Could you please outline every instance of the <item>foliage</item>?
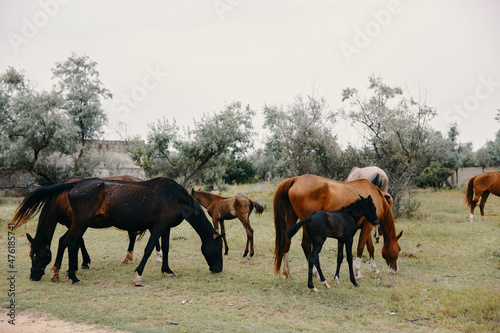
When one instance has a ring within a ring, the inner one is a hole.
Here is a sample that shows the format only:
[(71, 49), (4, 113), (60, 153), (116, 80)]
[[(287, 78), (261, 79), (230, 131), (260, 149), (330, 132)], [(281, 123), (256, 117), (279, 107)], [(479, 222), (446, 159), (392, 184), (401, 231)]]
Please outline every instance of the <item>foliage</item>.
[(91, 152), (88, 142), (100, 137), (106, 118), (101, 103), (101, 98), (107, 98), (111, 96), (99, 80), (96, 64), (87, 57), (73, 54), (65, 62), (57, 63), (53, 70), (54, 78), (58, 80), (56, 88), (50, 91), (38, 90), (34, 84), (25, 78), (25, 74), (10, 67), (0, 76), (0, 175), (11, 175), (15, 173), (29, 173), (41, 185), (48, 185), (56, 183), (69, 176), (77, 175), (84, 176), (92, 176), (97, 165), (104, 163), (104, 157)]
[(171, 123), (168, 119), (164, 118), (150, 125), (150, 129), (147, 142), (143, 145), (138, 145), (131, 151), (131, 155), (136, 164), (144, 168), (149, 176), (161, 174), (176, 179), (184, 185), (199, 183), (205, 181), (204, 177), (210, 176), (209, 182), (221, 182), (227, 167), (221, 162), (228, 159), (239, 159), (243, 157), (245, 152), (252, 146), (252, 118), (255, 113), (247, 106), (243, 108), (240, 102), (233, 102), (225, 107), (225, 109), (211, 116), (204, 114), (200, 121), (195, 121), (194, 129), (186, 129), (186, 135), (180, 135), (175, 120)]
[(361, 125), (360, 131), (373, 151), (375, 164), (385, 170), (390, 180), (390, 191), (394, 198), (394, 209), (397, 216), (400, 212), (400, 200), (411, 200), (411, 183), (414, 178), (437, 157), (442, 137), (429, 127), (429, 121), (435, 116), (436, 111), (427, 105), (421, 96), (416, 99), (398, 87), (391, 87), (384, 83), (380, 77), (370, 75), (368, 89), (371, 93), (370, 98), (363, 97), (356, 88), (347, 88), (342, 91), (342, 100), (348, 104), (341, 111), (341, 115), (352, 121), (354, 126)]
[(25, 78), (24, 74), (10, 67), (0, 78), (0, 174), (9, 175), (20, 171), (30, 173), (41, 184), (53, 184), (66, 174), (64, 165), (60, 165), (58, 156), (72, 153), (72, 145), (76, 139), (74, 126), (60, 109), (61, 101), (59, 95), (54, 92), (36, 91), (33, 84)]
[(93, 61), (87, 56), (79, 56), (73, 53), (67, 60), (56, 64), (52, 71), (54, 76), (57, 80), (56, 92), (62, 99), (61, 107), (66, 113), (78, 129), (79, 144), (76, 148), (77, 153), (74, 157), (74, 174), (81, 176), (89, 176), (97, 161), (91, 157), (87, 148), (86, 143), (101, 136), (103, 131), (103, 127), (107, 120), (107, 117), (102, 107), (101, 99), (112, 98), (111, 93), (105, 88), (100, 80), (100, 76), (97, 70), (97, 63)]
[[(500, 166), (500, 130), (496, 131), (495, 141), (487, 141), (484, 147), (483, 147), (477, 151), (477, 160), (476, 162), (478, 166), (486, 167), (491, 166)], [(497, 115), (495, 118), (500, 124), (500, 110), (499, 108)]]
[(435, 162), (431, 162), (430, 166), (426, 167), (422, 173), (416, 178), (416, 185), (421, 188), (429, 188), (440, 189), (444, 187), (450, 188), (451, 184), (449, 183), (448, 178), (453, 175), (449, 168), (445, 168), (441, 167), (439, 163)]
[(337, 175), (340, 169), (337, 164), (341, 151), (331, 127), (332, 119), (325, 116), (326, 103), (324, 99), (319, 99), (309, 96), (305, 99), (299, 95), (293, 103), (286, 108), (275, 106), (264, 106), (265, 126), (271, 134), (265, 141), (267, 158), (270, 167), (268, 171), (283, 177), (294, 176), (309, 173), (332, 177)]

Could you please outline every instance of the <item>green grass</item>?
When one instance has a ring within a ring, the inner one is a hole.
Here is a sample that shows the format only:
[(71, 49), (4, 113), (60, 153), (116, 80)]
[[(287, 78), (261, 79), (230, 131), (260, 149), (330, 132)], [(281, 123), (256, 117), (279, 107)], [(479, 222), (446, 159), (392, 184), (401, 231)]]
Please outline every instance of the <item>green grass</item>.
[[(272, 198), (275, 187), (271, 184), (233, 186), (223, 195), (235, 195), (238, 191), (268, 206), (263, 215), (252, 214), (251, 220), (255, 233), (255, 256), (250, 260), (242, 258), (246, 237), (244, 229), (238, 220), (226, 221), (226, 229), (230, 250), (224, 261), (224, 272), (212, 275), (200, 251), (200, 239), (188, 223), (183, 223), (171, 232), (170, 265), (179, 278), (164, 278), (152, 255), (142, 276), (147, 286), (138, 289), (132, 285), (133, 273), (147, 241), (137, 242), (134, 263), (123, 266), (117, 265), (125, 253), (128, 242), (126, 233), (115, 229), (97, 230), (89, 229), (84, 236), (92, 261), (90, 270), (80, 270), (77, 274), (83, 283), (81, 287), (73, 286), (65, 277), (58, 283), (50, 282), (50, 266), (40, 282), (29, 281), (29, 245), (24, 233), (29, 232), (34, 236), (36, 225), (35, 219), (16, 231), (16, 299), (18, 316), (25, 310), (33, 309), (52, 317), (133, 332), (164, 332), (168, 331), (195, 332), (225, 331), (229, 332), (280, 331), (347, 332), (360, 331), (418, 332), (437, 331), (464, 332), (498, 331), (500, 322), (500, 197), (490, 196), (486, 205), (486, 221), (480, 220), (478, 209), (473, 223), (468, 222), (469, 210), (463, 203), (463, 193), (456, 191), (420, 192), (417, 197), (421, 204), (418, 218), (397, 220), (396, 231), (405, 230), (400, 242), (402, 249), (399, 262), (401, 272), (396, 276), (388, 275), (380, 254), (381, 244), (376, 244), (376, 261), (381, 272), (378, 276), (370, 275), (368, 265), (364, 262), (361, 272), (367, 277), (359, 282), (360, 288), (354, 288), (348, 280), (348, 269), (345, 260), (341, 272), (341, 286), (327, 290), (315, 279), (319, 293), (311, 293), (307, 287), (307, 264), (300, 246), (300, 236), (293, 239), (290, 256), (293, 281), (287, 281), (273, 274), (274, 231), (272, 209)], [(16, 207), (3, 204), (0, 208), (0, 225), (4, 231), (0, 235), (0, 248), (3, 254), (0, 269), (7, 275), (7, 232), (5, 228)], [(336, 263), (336, 240), (328, 240), (320, 255), (324, 272), (331, 285)], [(0, 301), (4, 310), (8, 303), (6, 278), (2, 277)], [(51, 250), (56, 251), (57, 240), (66, 228), (58, 226)], [(62, 269), (67, 269), (66, 254)], [(178, 326), (171, 325), (170, 321), (179, 322)]]

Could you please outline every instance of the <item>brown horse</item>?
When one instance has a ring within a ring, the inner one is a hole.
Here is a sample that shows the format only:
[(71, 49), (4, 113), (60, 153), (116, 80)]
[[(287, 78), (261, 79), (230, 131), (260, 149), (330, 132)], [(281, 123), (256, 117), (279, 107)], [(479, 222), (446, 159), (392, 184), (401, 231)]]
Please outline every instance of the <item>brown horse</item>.
[[(349, 182), (336, 181), (313, 175), (303, 175), (283, 180), (278, 186), (273, 199), (275, 228), (276, 232), (274, 264), (276, 274), (280, 273), (282, 261), (283, 263), (283, 273), (287, 279), (291, 279), (288, 256), (290, 245), (290, 240), (286, 239), (286, 231), (296, 223), (298, 219), (303, 220), (309, 217), (311, 213), (321, 210), (328, 211), (336, 211), (357, 201), (360, 195), (366, 197), (371, 195), (377, 211), (377, 215), (380, 222), (384, 240), (382, 255), (389, 267), (389, 273), (398, 273), (397, 260), (401, 249), (398, 242), (403, 232), (397, 235), (392, 210), (387, 199), (381, 191), (366, 179), (360, 179)], [(356, 278), (361, 278), (360, 267), (361, 257), (366, 243), (370, 256), (371, 272), (378, 273), (374, 259), (374, 247), (370, 235), (373, 226), (363, 218), (358, 224), (362, 227), (357, 250), (357, 257), (353, 264)], [(306, 259), (311, 252), (311, 240), (305, 229), (303, 233), (302, 246)]]
[(250, 216), (254, 208), (259, 215), (265, 210), (263, 206), (247, 197), (240, 195), (232, 197), (225, 197), (202, 191), (192, 189), (191, 194), (202, 206), (204, 206), (211, 217), (215, 230), (219, 231), (219, 222), (221, 226), (221, 233), (225, 247), (225, 255), (227, 255), (229, 250), (226, 239), (224, 221), (238, 218), (246, 230), (247, 236), (247, 241), (245, 251), (243, 257), (246, 257), (249, 251), (249, 245), (250, 247), (250, 259), (254, 254), (254, 246), (253, 237), (254, 231), (250, 224)]
[(484, 220), (484, 207), (488, 197), (490, 193), (500, 197), (500, 172), (487, 172), (472, 177), (469, 181), (468, 186), (465, 193), (465, 201), (467, 205), (471, 208), (469, 220), (471, 223), (473, 219), (474, 210), (476, 206), (479, 199), (481, 198), (479, 206), (482, 219)]

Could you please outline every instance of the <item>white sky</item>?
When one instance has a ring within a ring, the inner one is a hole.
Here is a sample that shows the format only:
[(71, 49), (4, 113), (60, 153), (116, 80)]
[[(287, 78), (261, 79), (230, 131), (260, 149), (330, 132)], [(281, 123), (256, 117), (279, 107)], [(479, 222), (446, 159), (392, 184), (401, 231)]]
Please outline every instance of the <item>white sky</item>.
[[(51, 70), (56, 62), (64, 61), (73, 52), (87, 55), (97, 63), (103, 84), (114, 94), (113, 100), (105, 103), (107, 113), (112, 124), (125, 123), (128, 135), (141, 134), (144, 139), (149, 124), (164, 116), (183, 126), (190, 126), (203, 114), (223, 109), (226, 103), (237, 100), (257, 111), (256, 130), (262, 129), (264, 104), (288, 105), (299, 94), (325, 97), (331, 109), (339, 109), (342, 89), (349, 87), (366, 89), (370, 74), (381, 75), (386, 84), (408, 88), (415, 97), (420, 89), (426, 96), (428, 105), (436, 108), (439, 113), (431, 125), (446, 134), (451, 122), (458, 122), (461, 142), (473, 141), (475, 151), (491, 139), (500, 126), (494, 119), (500, 104), (500, 0), (460, 0), (308, 1), (243, 0), (147, 1), (48, 0), (30, 1), (0, 0), (0, 72), (11, 66), (25, 70), (29, 78), (48, 88), (53, 84)], [(335, 126), (339, 141), (358, 143), (358, 135), (347, 126)]]

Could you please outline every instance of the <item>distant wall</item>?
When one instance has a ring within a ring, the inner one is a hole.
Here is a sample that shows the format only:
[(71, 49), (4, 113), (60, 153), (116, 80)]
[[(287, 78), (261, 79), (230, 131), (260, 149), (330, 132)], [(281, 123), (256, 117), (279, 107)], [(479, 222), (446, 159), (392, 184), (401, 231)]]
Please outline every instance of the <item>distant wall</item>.
[(461, 168), (456, 171), (452, 177), (450, 177), (450, 183), (453, 185), (463, 185), (468, 183), (471, 177), (486, 172), (500, 172), (500, 167), (484, 167), (486, 168), (478, 167), (472, 167), (468, 168)]

